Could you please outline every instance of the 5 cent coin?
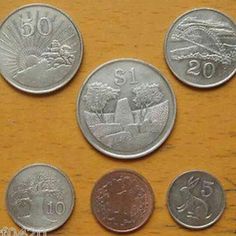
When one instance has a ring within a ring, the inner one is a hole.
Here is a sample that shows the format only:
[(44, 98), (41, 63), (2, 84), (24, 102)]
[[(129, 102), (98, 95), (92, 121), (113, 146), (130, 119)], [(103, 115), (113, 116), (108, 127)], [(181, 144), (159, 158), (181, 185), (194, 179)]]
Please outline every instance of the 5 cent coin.
[(6, 193), (6, 202), (8, 211), (14, 222), (24, 229), (33, 232), (48, 232), (57, 229), (65, 223), (71, 214), (73, 209), (75, 200), (74, 191), (72, 184), (66, 175), (56, 168), (45, 164), (34, 164), (26, 167), (16, 174), (16, 176), (11, 180)]
[(167, 202), (170, 214), (178, 223), (185, 227), (192, 229), (199, 229), (206, 228), (215, 223), (219, 219), (223, 212), (225, 207), (225, 200), (224, 191), (222, 187), (216, 178), (209, 174), (205, 172), (201, 171), (191, 171), (184, 173), (176, 178), (171, 185), (168, 194), (168, 198)]
[(7, 17), (0, 26), (0, 71), (4, 78), (13, 86), (23, 91), (31, 93), (47, 93), (59, 89), (70, 81), (77, 71), (81, 63), (83, 52), (83, 46), (81, 34), (70, 18), (62, 11), (51, 6), (43, 4), (33, 4), (24, 6), (16, 10)]
[(224, 83), (234, 76), (236, 69), (236, 25), (230, 18), (221, 12), (211, 9), (195, 9), (186, 13), (178, 18), (171, 27), (166, 37), (165, 46), (165, 57), (170, 69), (178, 79), (187, 84), (195, 87), (206, 88), (214, 87)]
[(133, 171), (127, 170), (116, 170), (105, 175), (96, 183), (92, 192), (91, 199), (91, 203), (92, 211), (97, 220), (101, 224), (106, 228), (112, 231), (121, 233), (130, 232), (135, 230), (139, 228), (147, 222), (153, 211), (154, 205), (154, 195), (152, 189), (150, 185), (142, 176), (137, 173)]
[(142, 61), (134, 59), (118, 59), (103, 64), (90, 74), (84, 84), (79, 95), (77, 106), (77, 116), (80, 127), (84, 135), (93, 146), (100, 151), (115, 158), (128, 159), (141, 157), (150, 153), (159, 147), (167, 138), (171, 132), (174, 124), (176, 113), (176, 105), (175, 96), (168, 82), (155, 67)]

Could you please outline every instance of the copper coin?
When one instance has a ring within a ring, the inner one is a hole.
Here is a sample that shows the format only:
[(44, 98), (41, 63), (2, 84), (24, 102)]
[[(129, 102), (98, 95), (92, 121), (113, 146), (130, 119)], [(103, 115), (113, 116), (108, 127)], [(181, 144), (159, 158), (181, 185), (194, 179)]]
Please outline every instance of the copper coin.
[(149, 183), (139, 174), (133, 171), (129, 170), (115, 170), (105, 175), (100, 179), (96, 183), (92, 192), (91, 201), (91, 205), (93, 213), (100, 224), (106, 228), (112, 231), (122, 233), (134, 231), (144, 225), (150, 217), (153, 211), (154, 207), (154, 196), (153, 191)]

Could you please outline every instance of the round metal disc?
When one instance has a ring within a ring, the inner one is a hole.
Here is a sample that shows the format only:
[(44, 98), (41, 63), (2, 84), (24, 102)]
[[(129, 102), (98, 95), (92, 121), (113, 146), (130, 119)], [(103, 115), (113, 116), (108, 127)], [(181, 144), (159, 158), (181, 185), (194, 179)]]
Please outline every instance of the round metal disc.
[(195, 9), (182, 15), (174, 22), (166, 36), (165, 45), (165, 56), (168, 66), (176, 77), (181, 81), (193, 87), (206, 88), (214, 87), (224, 83), (234, 76), (236, 69), (236, 27), (234, 22), (226, 15), (218, 11), (206, 8), (202, 9)]
[(83, 52), (83, 46), (81, 34), (72, 21), (64, 12), (51, 6), (43, 4), (30, 4), (22, 7), (16, 10), (7, 17), (0, 26), (0, 71), (4, 78), (13, 86), (25, 92), (38, 94), (47, 93), (59, 89), (70, 81), (77, 71), (81, 63)]
[(125, 233), (133, 231), (139, 228), (145, 224), (150, 217), (153, 211), (154, 207), (154, 195), (152, 189), (150, 185), (142, 176), (135, 172), (130, 170), (115, 170), (105, 175), (100, 179), (97, 182), (94, 187), (91, 197), (91, 203), (92, 211), (98, 222), (106, 228), (114, 232)]
[(159, 147), (168, 137), (173, 127), (176, 114), (176, 105), (175, 96), (168, 82), (155, 67), (142, 61), (134, 59), (117, 59), (103, 64), (90, 74), (84, 84), (80, 92), (77, 104), (77, 116), (80, 127), (84, 135), (91, 144), (98, 150), (112, 157), (124, 159), (128, 159), (141, 157), (150, 153)]
[(206, 228), (212, 225), (219, 219), (223, 212), (225, 208), (225, 198), (224, 191), (222, 187), (217, 179), (211, 175), (205, 172), (201, 171), (189, 171), (178, 176), (173, 182), (170, 187), (168, 192), (167, 203), (169, 211), (172, 217), (181, 225), (187, 228), (194, 229), (201, 229)]
[(56, 168), (45, 164), (34, 164), (24, 168), (16, 174), (9, 184), (6, 195), (6, 203), (8, 211), (14, 222), (24, 229), (33, 232), (48, 232), (56, 229), (63, 225), (67, 221), (71, 214), (74, 207), (75, 196), (74, 195), (74, 189), (68, 177), (63, 172)]

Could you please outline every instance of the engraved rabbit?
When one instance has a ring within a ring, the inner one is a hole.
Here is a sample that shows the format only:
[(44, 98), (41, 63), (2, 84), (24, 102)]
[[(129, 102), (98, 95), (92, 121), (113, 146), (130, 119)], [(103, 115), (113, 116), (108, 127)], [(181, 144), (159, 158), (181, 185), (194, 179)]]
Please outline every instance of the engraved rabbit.
[(184, 200), (184, 203), (176, 208), (179, 213), (184, 212), (186, 212), (186, 216), (187, 218), (191, 218), (199, 220), (203, 220), (207, 219), (211, 217), (211, 213), (209, 213), (209, 209), (208, 205), (205, 201), (200, 198), (195, 196), (191, 191), (192, 190), (198, 185), (200, 178), (194, 178), (194, 176), (190, 177), (187, 183), (187, 186), (182, 187), (180, 190), (181, 195)]

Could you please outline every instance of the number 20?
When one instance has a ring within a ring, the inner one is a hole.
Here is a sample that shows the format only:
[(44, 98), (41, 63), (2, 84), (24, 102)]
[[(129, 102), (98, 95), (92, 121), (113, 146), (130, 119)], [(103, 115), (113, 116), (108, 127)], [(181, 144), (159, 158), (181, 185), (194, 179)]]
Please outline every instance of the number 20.
[(187, 70), (187, 74), (193, 75), (197, 76), (201, 74), (201, 69), (202, 67), (202, 71), (204, 78), (209, 79), (214, 75), (215, 71), (215, 67), (213, 63), (209, 62), (203, 63), (201, 66), (201, 63), (197, 60), (192, 60), (190, 61), (189, 62), (189, 67), (191, 67)]

